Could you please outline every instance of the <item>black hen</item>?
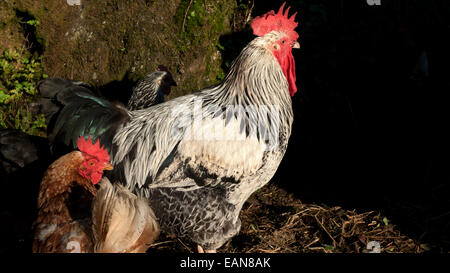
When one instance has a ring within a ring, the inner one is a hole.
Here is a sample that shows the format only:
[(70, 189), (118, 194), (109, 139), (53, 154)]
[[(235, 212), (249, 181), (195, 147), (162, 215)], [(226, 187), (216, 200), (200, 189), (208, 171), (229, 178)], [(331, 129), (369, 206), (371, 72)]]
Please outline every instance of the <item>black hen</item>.
[(164, 96), (170, 94), (171, 86), (177, 86), (177, 85), (172, 75), (165, 66), (159, 65), (156, 71), (147, 75), (137, 83), (137, 85), (133, 88), (133, 92), (127, 107), (129, 111), (144, 109), (157, 104), (164, 102)]
[(9, 235), (0, 237), (0, 253), (4, 250), (29, 251), (29, 246), (31, 243), (31, 225), (36, 213), (36, 205), (39, 188), (39, 182), (43, 173), (49, 164), (51, 158), (47, 140), (41, 137), (28, 135), (16, 129), (2, 129), (0, 132), (0, 178), (2, 189), (0, 199), (0, 214), (2, 218), (3, 225), (0, 225), (0, 233)]
[(11, 174), (23, 168), (32, 164), (39, 164), (49, 160), (50, 158), (50, 153), (48, 148), (48, 144), (46, 139), (42, 137), (29, 135), (15, 129), (0, 129), (0, 178)]

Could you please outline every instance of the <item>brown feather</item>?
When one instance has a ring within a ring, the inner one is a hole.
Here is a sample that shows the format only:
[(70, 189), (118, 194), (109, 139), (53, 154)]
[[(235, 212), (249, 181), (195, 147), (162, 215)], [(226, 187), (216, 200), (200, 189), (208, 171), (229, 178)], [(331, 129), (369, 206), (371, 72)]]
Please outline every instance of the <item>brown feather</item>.
[(35, 235), (33, 243), (33, 252), (92, 252), (92, 236), (89, 221), (89, 213), (85, 217), (75, 218), (73, 209), (79, 207), (79, 204), (74, 202), (80, 199), (79, 197), (72, 198), (74, 194), (73, 190), (76, 186), (82, 188), (83, 198), (90, 202), (96, 194), (96, 190), (90, 181), (82, 177), (78, 172), (78, 168), (84, 159), (80, 152), (74, 151), (56, 160), (47, 170), (41, 183), (38, 201), (38, 215), (36, 220), (33, 225), (35, 230)]
[(41, 183), (38, 201), (38, 215), (34, 224), (35, 234), (33, 244), (33, 252), (57, 253), (84, 252), (145, 252), (149, 246), (159, 235), (159, 227), (155, 216), (146, 199), (139, 198), (121, 185), (117, 184), (113, 186), (107, 178), (103, 178), (98, 193), (92, 182), (80, 175), (78, 170), (84, 159), (83, 154), (77, 150), (58, 159), (47, 170)]
[(103, 178), (97, 195), (93, 203), (93, 208), (92, 212), (94, 237), (96, 242), (95, 249), (96, 252), (117, 252), (128, 253), (145, 252), (153, 241), (159, 236), (159, 227), (155, 216), (146, 199), (140, 198), (133, 194), (126, 188), (119, 184), (112, 185), (107, 178)]

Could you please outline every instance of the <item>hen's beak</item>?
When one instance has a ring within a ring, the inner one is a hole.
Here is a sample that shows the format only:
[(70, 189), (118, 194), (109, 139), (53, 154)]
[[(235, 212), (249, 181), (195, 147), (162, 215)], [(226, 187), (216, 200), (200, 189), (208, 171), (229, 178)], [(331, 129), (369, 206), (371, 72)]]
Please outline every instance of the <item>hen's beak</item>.
[(114, 169), (113, 165), (109, 163), (105, 163), (105, 165), (103, 169), (104, 170), (113, 170)]
[(292, 48), (300, 49), (300, 45), (299, 42), (295, 41), (292, 45)]

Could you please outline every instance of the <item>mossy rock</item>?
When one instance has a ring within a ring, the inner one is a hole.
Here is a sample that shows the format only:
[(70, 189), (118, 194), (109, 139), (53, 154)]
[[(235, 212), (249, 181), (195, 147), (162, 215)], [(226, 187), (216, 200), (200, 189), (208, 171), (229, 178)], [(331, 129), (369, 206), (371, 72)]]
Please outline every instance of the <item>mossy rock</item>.
[(40, 47), (46, 74), (52, 77), (61, 77), (84, 81), (96, 86), (101, 86), (114, 81), (136, 81), (147, 73), (154, 70), (158, 64), (165, 64), (176, 78), (179, 87), (170, 96), (176, 96), (192, 92), (209, 85), (216, 83), (223, 73), (221, 66), (222, 60), (221, 54), (217, 47), (220, 36), (231, 31), (230, 22), (237, 7), (236, 0), (212, 0), (208, 1), (196, 0), (168, 0), (164, 1), (148, 0), (131, 1), (121, 0), (51, 0), (44, 1), (22, 0), (0, 2), (0, 35), (10, 41), (0, 43), (4, 47), (14, 47), (20, 44), (20, 19), (17, 14), (25, 14), (39, 23), (35, 27), (36, 42), (41, 43)]
[(10, 49), (17, 48), (21, 47), (23, 42), (23, 35), (20, 27), (18, 18), (17, 18), (13, 8), (13, 5), (7, 1), (2, 1), (0, 4), (0, 55), (6, 49)]

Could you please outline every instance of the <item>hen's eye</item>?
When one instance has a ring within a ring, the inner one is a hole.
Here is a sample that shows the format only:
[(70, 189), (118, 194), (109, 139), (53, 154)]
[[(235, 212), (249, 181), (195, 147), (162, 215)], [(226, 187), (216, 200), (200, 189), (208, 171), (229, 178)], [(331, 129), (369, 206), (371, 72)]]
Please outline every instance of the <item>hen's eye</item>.
[(91, 160), (88, 164), (91, 166), (94, 166), (95, 163), (92, 161)]
[(286, 41), (284, 40), (282, 40), (282, 44), (285, 44)]

